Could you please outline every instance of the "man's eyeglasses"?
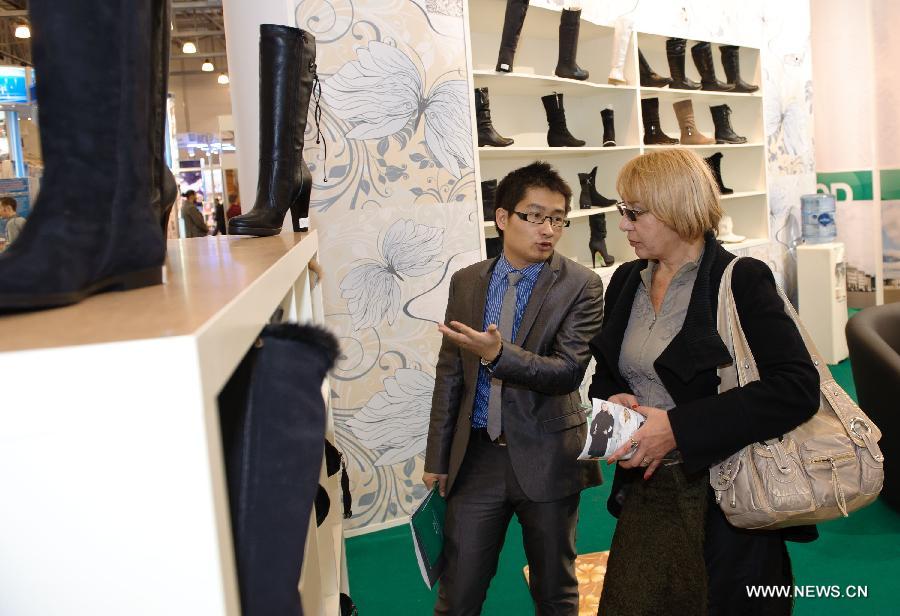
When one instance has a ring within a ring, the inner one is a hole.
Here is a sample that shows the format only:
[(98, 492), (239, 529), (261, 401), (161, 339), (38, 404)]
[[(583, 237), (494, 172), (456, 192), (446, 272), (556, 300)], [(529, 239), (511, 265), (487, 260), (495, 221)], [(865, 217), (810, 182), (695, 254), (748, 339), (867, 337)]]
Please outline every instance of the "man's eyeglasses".
[(625, 216), (632, 222), (636, 222), (638, 217), (643, 214), (647, 213), (646, 210), (640, 210), (627, 207), (627, 203), (623, 201), (615, 203), (615, 207), (619, 210), (620, 215)]
[(558, 229), (569, 227), (571, 221), (564, 217), (556, 216), (546, 216), (542, 214), (534, 212), (522, 213), (524, 212), (513, 211), (512, 213), (516, 215), (522, 220), (537, 225), (541, 225), (548, 221), (550, 221), (551, 226)]

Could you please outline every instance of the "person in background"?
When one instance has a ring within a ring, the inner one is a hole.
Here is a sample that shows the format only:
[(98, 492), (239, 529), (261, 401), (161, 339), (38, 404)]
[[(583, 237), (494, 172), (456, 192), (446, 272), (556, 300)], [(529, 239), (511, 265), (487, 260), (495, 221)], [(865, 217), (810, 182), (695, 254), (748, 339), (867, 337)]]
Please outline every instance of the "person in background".
[(197, 193), (193, 190), (189, 190), (183, 194), (183, 203), (181, 209), (181, 214), (184, 221), (185, 235), (186, 238), (204, 237), (209, 234), (209, 228), (202, 214), (198, 209), (197, 204)]
[(234, 217), (241, 215), (242, 212), (238, 193), (230, 193), (228, 198), (230, 205), (226, 213), (226, 218), (229, 220)]
[(223, 203), (219, 197), (214, 198), (214, 213), (216, 225), (215, 234), (218, 235), (223, 235), (227, 233), (226, 228), (226, 217)]
[(18, 204), (15, 198), (8, 196), (0, 197), (0, 218), (6, 219), (6, 231), (7, 239), (6, 247), (9, 247), (18, 237), (22, 231), (25, 225), (26, 219), (18, 215), (17, 210)]

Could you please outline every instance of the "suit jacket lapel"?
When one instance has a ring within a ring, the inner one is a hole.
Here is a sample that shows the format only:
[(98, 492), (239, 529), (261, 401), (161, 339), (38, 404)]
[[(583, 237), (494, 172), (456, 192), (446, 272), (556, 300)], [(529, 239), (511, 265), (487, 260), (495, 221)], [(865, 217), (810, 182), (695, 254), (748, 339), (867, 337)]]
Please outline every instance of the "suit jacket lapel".
[(548, 264), (542, 268), (531, 294), (516, 336), (514, 343), (521, 347), (532, 326), (550, 289), (558, 277), (560, 268), (561, 258), (555, 251)]

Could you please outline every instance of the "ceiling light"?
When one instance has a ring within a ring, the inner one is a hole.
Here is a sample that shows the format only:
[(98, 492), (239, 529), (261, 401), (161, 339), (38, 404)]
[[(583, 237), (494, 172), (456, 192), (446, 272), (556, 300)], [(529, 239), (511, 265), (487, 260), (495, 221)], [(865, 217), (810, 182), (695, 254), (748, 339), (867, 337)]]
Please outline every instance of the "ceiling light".
[(208, 59), (205, 59), (200, 69), (204, 72), (213, 72), (215, 67), (214, 66), (210, 59), (206, 58)]
[(197, 49), (194, 43), (190, 41), (184, 43), (182, 49), (183, 53), (188, 54), (192, 54), (197, 53)]
[(217, 82), (222, 85), (228, 85), (230, 81), (228, 74), (224, 73), (220, 73), (217, 79)]
[(30, 26), (22, 24), (17, 26), (15, 30), (15, 37), (21, 39), (27, 39), (31, 37)]

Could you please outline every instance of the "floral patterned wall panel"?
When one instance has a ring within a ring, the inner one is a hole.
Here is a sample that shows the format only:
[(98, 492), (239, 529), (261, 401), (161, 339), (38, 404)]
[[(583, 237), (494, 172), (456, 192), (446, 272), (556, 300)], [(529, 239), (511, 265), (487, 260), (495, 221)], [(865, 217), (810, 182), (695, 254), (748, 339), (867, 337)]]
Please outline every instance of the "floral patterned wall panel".
[(338, 445), (348, 460), (354, 515), (347, 528), (376, 525), (403, 517), (413, 509), (425, 491), (420, 483), (436, 358), (441, 340), (435, 325), (443, 319), (451, 273), (479, 259), (473, 149), (461, 0), (295, 0), (295, 25), (316, 35), (321, 136), (311, 120), (305, 154), (314, 176), (310, 225), (319, 232), (327, 325), (341, 337), (342, 355), (332, 376), (332, 401)]

